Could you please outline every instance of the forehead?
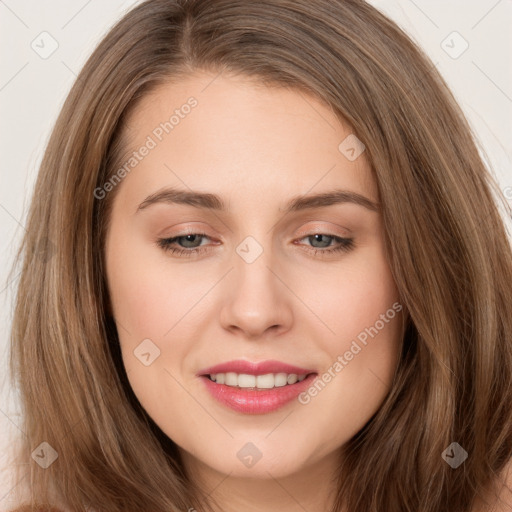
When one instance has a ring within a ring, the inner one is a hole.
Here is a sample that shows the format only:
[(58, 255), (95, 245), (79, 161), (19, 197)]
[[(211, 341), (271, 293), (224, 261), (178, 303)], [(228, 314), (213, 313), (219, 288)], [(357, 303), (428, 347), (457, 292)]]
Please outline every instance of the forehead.
[(343, 187), (378, 200), (376, 185), (363, 151), (359, 157), (354, 159), (354, 151), (347, 153), (357, 141), (348, 124), (342, 123), (329, 106), (313, 96), (298, 90), (283, 87), (267, 86), (254, 80), (232, 75), (199, 72), (187, 77), (160, 85), (140, 101), (125, 123), (123, 141), (127, 150), (120, 164), (132, 163), (121, 187), (126, 200), (133, 201), (164, 186), (175, 186), (231, 195), (236, 191), (245, 205), (249, 201), (260, 202), (262, 196), (254, 193), (258, 190), (269, 201), (281, 201), (284, 195), (302, 194)]

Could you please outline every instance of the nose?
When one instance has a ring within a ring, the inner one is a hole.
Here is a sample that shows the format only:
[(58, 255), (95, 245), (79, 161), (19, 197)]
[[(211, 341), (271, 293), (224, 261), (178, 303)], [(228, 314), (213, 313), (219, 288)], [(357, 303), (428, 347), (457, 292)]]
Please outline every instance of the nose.
[(292, 305), (293, 295), (287, 287), (285, 276), (281, 274), (279, 265), (273, 265), (267, 251), (264, 251), (256, 261), (249, 263), (245, 261), (237, 255), (234, 256), (234, 268), (226, 277), (223, 283), (223, 302), (220, 317), (221, 326), (227, 330), (251, 340), (261, 339), (271, 333), (278, 335), (290, 329), (293, 319)]

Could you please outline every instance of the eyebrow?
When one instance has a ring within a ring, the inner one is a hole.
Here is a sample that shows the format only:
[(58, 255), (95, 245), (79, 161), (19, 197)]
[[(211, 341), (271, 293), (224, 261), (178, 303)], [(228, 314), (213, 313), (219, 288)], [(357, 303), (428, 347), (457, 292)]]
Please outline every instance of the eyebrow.
[[(379, 212), (379, 204), (360, 194), (350, 191), (338, 189), (332, 191), (310, 195), (301, 195), (293, 197), (285, 206), (284, 211), (285, 214), (309, 209), (325, 207), (338, 204), (351, 203), (361, 206), (371, 211), (375, 212)], [(190, 191), (171, 188), (166, 188), (148, 196), (138, 207), (136, 213), (154, 204), (160, 203), (169, 204), (177, 204), (188, 205), (193, 207), (223, 212), (228, 210), (226, 203), (216, 194), (194, 191)]]

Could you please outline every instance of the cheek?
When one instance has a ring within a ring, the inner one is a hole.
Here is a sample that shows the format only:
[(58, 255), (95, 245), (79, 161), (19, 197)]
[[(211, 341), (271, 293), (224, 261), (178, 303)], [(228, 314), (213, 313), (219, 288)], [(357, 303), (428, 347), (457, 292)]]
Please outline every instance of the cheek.
[(198, 321), (197, 316), (207, 307), (208, 299), (201, 300), (211, 287), (211, 279), (207, 276), (203, 279), (192, 266), (179, 264), (165, 253), (146, 242), (133, 243), (127, 248), (126, 238), (120, 229), (118, 233), (113, 231), (107, 247), (107, 275), (113, 313), (117, 327), (123, 361), (131, 386), (139, 400), (146, 409), (158, 417), (160, 404), (169, 402), (169, 395), (173, 397), (172, 404), (187, 400), (182, 389), (173, 376), (180, 381), (188, 355), (194, 346), (190, 339), (195, 339)]
[[(181, 410), (185, 407), (187, 398), (172, 376), (181, 381), (180, 367), (189, 349), (187, 337), (183, 335), (183, 329), (187, 329), (187, 312), (205, 291), (200, 280), (192, 281), (179, 271), (179, 266), (175, 266), (171, 274), (169, 265), (162, 264), (162, 260), (156, 257), (154, 247), (150, 250), (142, 245), (137, 247), (132, 246), (128, 252), (112, 251), (107, 261), (107, 268), (113, 313), (117, 327), (124, 366), (132, 389), (142, 405), (154, 419), (161, 420), (166, 418), (161, 405), (172, 403)], [(182, 341), (176, 340), (178, 332)]]
[(315, 275), (315, 290), (323, 290), (323, 294), (310, 294), (312, 307), (324, 325), (317, 324), (327, 334), (317, 337), (318, 345), (327, 356), (318, 383), (303, 395), (302, 402), (313, 410), (326, 411), (325, 428), (330, 429), (329, 425), (337, 425), (339, 434), (345, 440), (359, 430), (379, 407), (389, 390), (398, 359), (401, 342), (402, 316), (402, 306), (399, 301), (399, 294), (390, 270), (382, 252), (375, 249), (360, 253), (336, 273)]
[(115, 320), (124, 327), (125, 335), (131, 332), (140, 344), (140, 337), (158, 340), (163, 339), (205, 292), (205, 283), (200, 279), (191, 279), (191, 274), (178, 265), (169, 263), (165, 254), (148, 243), (135, 244), (123, 254), (119, 247), (115, 246), (115, 235), (111, 242), (112, 249), (107, 259), (107, 268), (110, 293)]
[[(374, 245), (360, 250), (341, 262), (312, 269), (304, 274), (313, 277), (297, 280), (297, 295), (301, 296), (318, 319), (317, 324), (325, 334), (319, 338), (324, 340), (326, 350), (334, 356), (349, 348), (351, 341), (361, 335), (364, 340), (364, 333), (377, 323), (378, 330), (385, 337), (393, 338), (396, 322), (390, 321), (398, 315), (396, 309), (402, 309), (398, 305), (399, 295), (388, 264), (381, 248)], [(381, 319), (382, 314), (385, 318)]]

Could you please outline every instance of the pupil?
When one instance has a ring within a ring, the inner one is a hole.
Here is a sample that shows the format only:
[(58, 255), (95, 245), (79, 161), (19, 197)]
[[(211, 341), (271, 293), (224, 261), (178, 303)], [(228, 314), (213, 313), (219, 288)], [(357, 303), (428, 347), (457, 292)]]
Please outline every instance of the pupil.
[(185, 245), (187, 242), (191, 242), (193, 246), (194, 240), (193, 240), (196, 236), (197, 238), (197, 235), (191, 234), (184, 236), (185, 240)]
[[(322, 237), (324, 237), (325, 235), (320, 234), (316, 234), (312, 236), (321, 243), (323, 242)], [(325, 247), (329, 245), (327, 240), (327, 242), (326, 244), (324, 240), (324, 245), (321, 247)], [(329, 239), (331, 237), (327, 236), (326, 237), (326, 239)]]

